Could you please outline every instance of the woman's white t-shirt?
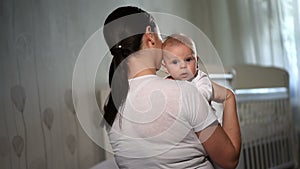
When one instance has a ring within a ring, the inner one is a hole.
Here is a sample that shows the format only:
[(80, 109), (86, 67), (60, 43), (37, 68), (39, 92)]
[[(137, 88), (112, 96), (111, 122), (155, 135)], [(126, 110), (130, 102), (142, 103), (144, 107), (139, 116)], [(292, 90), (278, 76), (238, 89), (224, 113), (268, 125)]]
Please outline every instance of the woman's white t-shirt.
[(192, 83), (184, 81), (167, 80), (154, 75), (146, 75), (129, 80), (130, 87), (126, 101), (122, 109), (119, 111), (112, 127), (108, 132), (110, 141), (115, 155), (116, 162), (120, 168), (128, 168), (132, 169), (151, 168), (203, 168), (208, 169), (213, 168), (212, 164), (207, 158), (207, 154), (195, 133), (204, 129), (211, 125), (216, 123), (217, 119), (206, 99), (200, 93)]

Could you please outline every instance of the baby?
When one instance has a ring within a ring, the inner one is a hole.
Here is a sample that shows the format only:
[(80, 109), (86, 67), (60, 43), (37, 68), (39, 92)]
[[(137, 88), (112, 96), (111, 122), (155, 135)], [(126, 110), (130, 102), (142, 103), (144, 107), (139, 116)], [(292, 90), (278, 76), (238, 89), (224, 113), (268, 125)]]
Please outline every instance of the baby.
[(198, 70), (198, 59), (196, 48), (194, 41), (190, 38), (184, 35), (180, 34), (173, 34), (168, 36), (166, 40), (164, 41), (163, 46), (163, 61), (162, 65), (166, 68), (166, 72), (171, 76), (166, 77), (176, 80), (186, 80), (191, 81), (195, 84), (197, 88), (210, 103), (213, 98), (213, 89), (212, 84), (210, 80), (206, 74), (200, 70)]
[[(206, 98), (210, 105), (213, 110), (214, 110), (211, 104), (211, 100), (219, 103), (223, 103), (226, 98), (226, 88), (213, 82), (208, 78), (207, 74), (198, 69), (198, 57), (195, 44), (193, 40), (185, 35), (179, 34), (173, 34), (169, 36), (164, 42), (162, 47), (163, 49), (163, 61), (162, 65), (166, 68), (165, 72), (171, 75), (166, 78), (177, 80), (186, 80), (190, 81), (195, 84), (199, 92)], [(215, 168), (219, 168), (215, 163)]]

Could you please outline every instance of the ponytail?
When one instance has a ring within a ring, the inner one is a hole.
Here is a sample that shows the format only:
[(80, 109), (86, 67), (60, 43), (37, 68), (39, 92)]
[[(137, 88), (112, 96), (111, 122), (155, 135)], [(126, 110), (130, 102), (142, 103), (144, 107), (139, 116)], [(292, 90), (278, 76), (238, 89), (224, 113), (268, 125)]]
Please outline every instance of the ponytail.
[(125, 52), (125, 49), (112, 49), (111, 52), (114, 57), (113, 58), (110, 66), (109, 75), (109, 85), (111, 89), (106, 105), (104, 107), (104, 118), (111, 127), (116, 117), (117, 113), (121, 111), (122, 109), (123, 104), (126, 99), (129, 88), (128, 77), (127, 56), (129, 55), (128, 52)]
[(153, 31), (156, 26), (153, 19), (153, 18), (150, 14), (139, 8), (130, 6), (126, 6), (124, 7), (120, 7), (113, 11), (105, 20), (103, 32), (105, 40), (108, 46), (113, 57), (110, 67), (109, 74), (109, 85), (111, 90), (106, 103), (104, 106), (104, 120), (111, 126), (112, 126), (116, 117), (117, 113), (122, 114), (122, 108), (127, 96), (129, 90), (128, 75), (128, 71), (129, 71), (127, 63), (128, 58), (132, 53), (136, 52), (141, 49), (142, 39), (145, 32), (147, 26), (150, 26)]

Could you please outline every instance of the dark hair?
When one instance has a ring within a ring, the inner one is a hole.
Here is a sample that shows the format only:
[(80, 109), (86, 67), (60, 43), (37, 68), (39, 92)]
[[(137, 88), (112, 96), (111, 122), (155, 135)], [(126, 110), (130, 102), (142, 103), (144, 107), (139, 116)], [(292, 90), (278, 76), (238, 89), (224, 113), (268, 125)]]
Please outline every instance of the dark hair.
[(118, 112), (122, 111), (123, 104), (126, 99), (128, 93), (129, 87), (128, 78), (128, 74), (127, 57), (141, 48), (142, 38), (145, 32), (147, 26), (151, 26), (151, 30), (155, 30), (155, 24), (153, 19), (151, 15), (145, 11), (139, 8), (131, 6), (124, 6), (116, 9), (106, 18), (103, 31), (104, 37), (108, 46), (113, 57), (110, 67), (109, 72), (109, 85), (111, 89), (108, 99), (104, 107), (104, 119), (111, 127)]

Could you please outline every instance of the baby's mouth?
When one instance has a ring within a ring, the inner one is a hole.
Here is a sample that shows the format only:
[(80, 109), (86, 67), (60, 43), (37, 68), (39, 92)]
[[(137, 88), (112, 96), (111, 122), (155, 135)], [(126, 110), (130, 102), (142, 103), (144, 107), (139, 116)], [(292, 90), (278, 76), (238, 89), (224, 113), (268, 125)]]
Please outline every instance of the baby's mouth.
[(184, 78), (188, 77), (188, 73), (181, 73), (180, 76)]

